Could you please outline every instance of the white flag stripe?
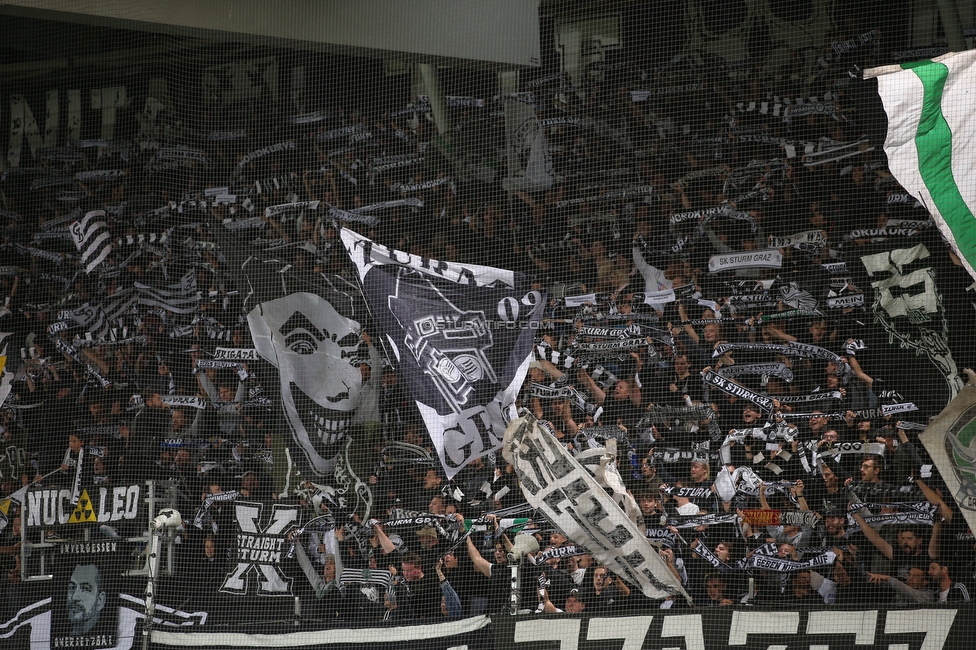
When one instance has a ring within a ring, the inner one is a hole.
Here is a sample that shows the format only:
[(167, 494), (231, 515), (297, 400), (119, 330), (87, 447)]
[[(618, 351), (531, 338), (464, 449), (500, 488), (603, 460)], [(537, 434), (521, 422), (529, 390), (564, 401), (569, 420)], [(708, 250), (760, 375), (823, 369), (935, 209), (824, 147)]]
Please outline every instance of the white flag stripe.
[(86, 266), (86, 273), (89, 273), (108, 257), (111, 251), (111, 246), (107, 246), (102, 249), (98, 256), (88, 264)]
[[(865, 71), (865, 78), (876, 77), (889, 122), (885, 146), (889, 161), (889, 169), (902, 186), (932, 214), (939, 229), (957, 252), (963, 264), (972, 277), (976, 278), (976, 224), (972, 216), (976, 211), (976, 187), (972, 182), (976, 161), (972, 153), (976, 144), (976, 123), (971, 116), (973, 76), (976, 71), (976, 49), (960, 53), (950, 53), (917, 67), (885, 66)], [(947, 72), (940, 91), (937, 83), (930, 81), (928, 90), (931, 97), (926, 98), (926, 83), (919, 75), (932, 76), (926, 67), (940, 64)], [(938, 125), (937, 115), (921, 126), (926, 101), (937, 101), (946, 125)], [(932, 155), (932, 138), (938, 134), (940, 128), (947, 134), (937, 155)], [(934, 182), (934, 171), (947, 158), (951, 174), (942, 174), (939, 182)], [(928, 138), (928, 158), (920, 153), (917, 138)], [(934, 197), (930, 188), (934, 188), (938, 195)]]
[[(111, 234), (106, 230), (96, 237), (87, 248), (86, 248), (81, 257), (81, 261), (84, 265), (88, 258), (99, 251), (99, 244), (110, 238)], [(105, 247), (103, 251), (105, 255), (110, 251), (110, 247)]]
[(976, 51), (967, 51), (964, 56), (957, 56), (942, 62), (948, 67), (949, 72), (943, 92), (942, 113), (951, 130), (953, 143), (952, 170), (959, 192), (970, 211), (976, 214), (976, 138), (976, 120), (973, 115), (974, 93), (976, 86)]
[(91, 210), (82, 219), (71, 224), (69, 229), (74, 243), (77, 249), (81, 254), (81, 263), (89, 274), (108, 257), (112, 250), (112, 235), (106, 222), (98, 219), (105, 216), (105, 210)]
[(88, 226), (88, 223), (93, 219), (99, 217), (105, 217), (105, 210), (93, 210), (86, 213), (80, 223), (81, 230), (85, 230)]

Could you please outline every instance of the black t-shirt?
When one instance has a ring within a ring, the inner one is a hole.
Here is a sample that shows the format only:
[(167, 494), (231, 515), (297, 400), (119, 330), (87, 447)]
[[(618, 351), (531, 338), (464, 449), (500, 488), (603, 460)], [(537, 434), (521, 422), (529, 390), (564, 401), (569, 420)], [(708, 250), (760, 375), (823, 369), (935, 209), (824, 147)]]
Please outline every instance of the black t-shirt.
[(441, 616), (440, 603), (442, 595), (436, 574), (431, 567), (429, 574), (425, 567), (425, 574), (422, 579), (415, 581), (401, 581), (396, 589), (397, 605), (394, 616), (398, 619), (429, 619)]
[(629, 399), (619, 400), (612, 397), (608, 396), (603, 405), (604, 411), (600, 419), (600, 423), (604, 425), (615, 425), (619, 419), (628, 430), (634, 429), (642, 417), (643, 413), (640, 407), (633, 404)]

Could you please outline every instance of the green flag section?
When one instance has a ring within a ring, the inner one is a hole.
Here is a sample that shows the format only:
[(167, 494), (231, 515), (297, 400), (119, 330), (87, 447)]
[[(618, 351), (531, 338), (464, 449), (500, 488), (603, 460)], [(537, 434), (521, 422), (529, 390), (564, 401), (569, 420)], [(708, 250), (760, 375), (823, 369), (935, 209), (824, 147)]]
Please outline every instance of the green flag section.
[(865, 71), (864, 78), (877, 78), (879, 90), (889, 122), (885, 146), (890, 170), (900, 184), (926, 207), (972, 277), (976, 278), (976, 185), (972, 181), (976, 176), (976, 116), (972, 108), (976, 91), (976, 50), (952, 53), (930, 60), (875, 68)]
[(920, 441), (928, 452), (970, 527), (976, 531), (976, 386), (966, 385), (959, 393), (919, 436)]

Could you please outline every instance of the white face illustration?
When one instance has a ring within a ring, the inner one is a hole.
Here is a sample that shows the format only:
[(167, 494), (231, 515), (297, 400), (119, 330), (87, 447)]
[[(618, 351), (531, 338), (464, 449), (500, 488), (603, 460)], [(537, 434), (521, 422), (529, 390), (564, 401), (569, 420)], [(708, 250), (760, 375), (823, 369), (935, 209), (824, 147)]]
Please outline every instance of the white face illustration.
[(263, 303), (247, 314), (256, 351), (279, 370), (283, 406), (295, 440), (302, 448), (312, 468), (319, 475), (329, 474), (334, 466), (334, 458), (339, 448), (338, 441), (345, 435), (358, 401), (362, 379), (356, 360), (360, 337), (360, 324), (339, 314), (326, 299), (311, 293), (296, 293)]

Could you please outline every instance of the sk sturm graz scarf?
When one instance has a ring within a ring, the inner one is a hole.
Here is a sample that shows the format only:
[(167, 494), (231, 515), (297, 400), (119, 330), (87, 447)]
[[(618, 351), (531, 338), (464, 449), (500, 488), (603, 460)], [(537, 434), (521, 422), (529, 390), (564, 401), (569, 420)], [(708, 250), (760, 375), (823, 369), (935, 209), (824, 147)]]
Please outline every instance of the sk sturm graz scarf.
[(476, 265), (461, 265), (424, 258), (381, 246), (349, 230), (342, 229), (341, 238), (357, 270), (365, 296), (417, 404), (448, 478), (474, 459), (500, 447), (506, 424), (515, 416), (514, 405), (532, 357), (533, 337), (546, 304), (546, 294), (532, 290), (527, 278), (518, 273)]

